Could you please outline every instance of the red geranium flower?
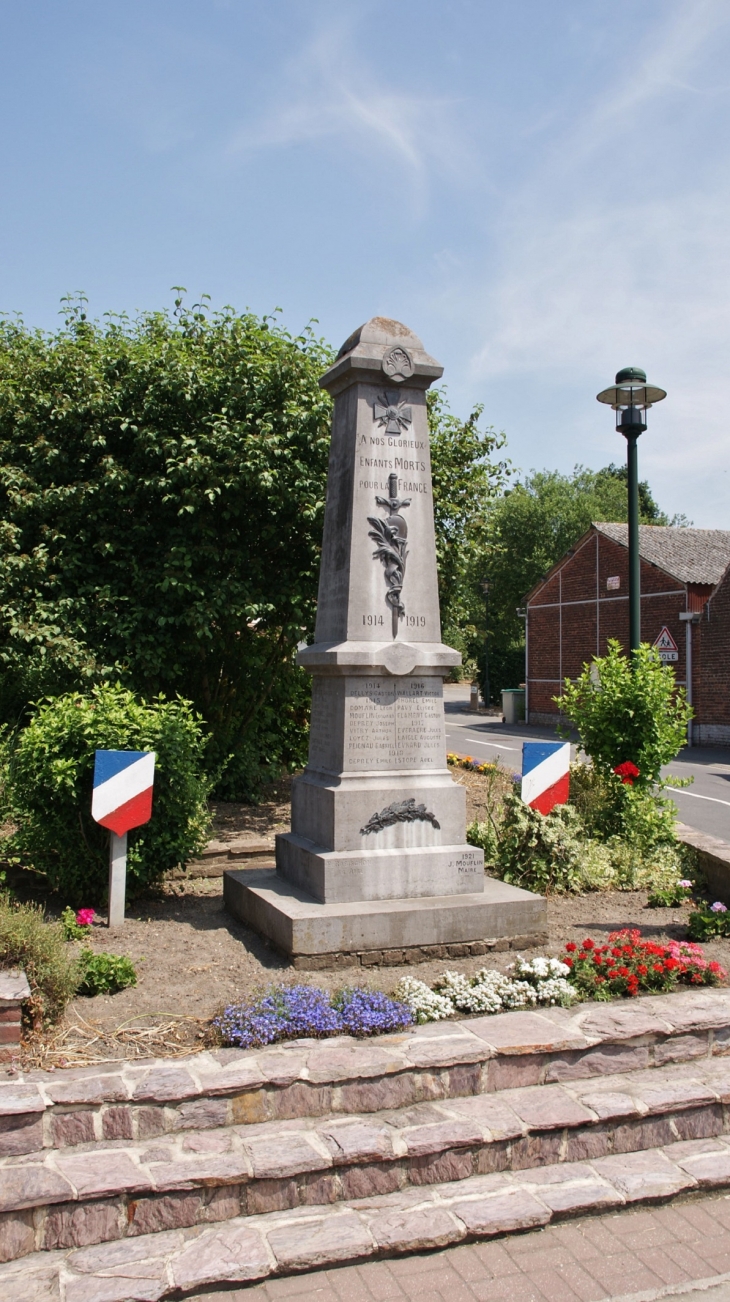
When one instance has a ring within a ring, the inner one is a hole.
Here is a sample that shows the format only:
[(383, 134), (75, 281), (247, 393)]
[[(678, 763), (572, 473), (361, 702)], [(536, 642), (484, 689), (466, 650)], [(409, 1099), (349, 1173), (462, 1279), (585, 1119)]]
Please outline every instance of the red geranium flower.
[(576, 951), (577, 945), (573, 942), (568, 942), (565, 946), (566, 952), (572, 953)]
[(588, 951), (589, 951), (595, 948), (595, 943), (591, 938), (586, 938), (582, 944), (582, 949)]
[(624, 785), (633, 785), (634, 779), (640, 776), (640, 769), (631, 761), (625, 761), (620, 764), (613, 767), (613, 771), (621, 780)]
[(624, 966), (617, 968), (617, 974), (620, 976), (625, 978), (629, 976), (629, 970)]

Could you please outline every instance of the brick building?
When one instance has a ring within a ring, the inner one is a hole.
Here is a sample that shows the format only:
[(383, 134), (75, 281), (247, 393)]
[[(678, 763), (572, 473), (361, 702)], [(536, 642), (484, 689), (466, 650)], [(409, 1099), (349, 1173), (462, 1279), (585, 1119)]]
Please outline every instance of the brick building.
[[(641, 633), (643, 642), (653, 643), (666, 627), (677, 649), (669, 649), (678, 684), (686, 685), (695, 711), (692, 739), (696, 744), (730, 744), (730, 531), (656, 526), (640, 526), (641, 587)], [(526, 710), (529, 723), (553, 723), (559, 715), (552, 698), (559, 693), (563, 679), (576, 677), (594, 656), (605, 654), (608, 639), (614, 638), (627, 647), (629, 632), (628, 589), (628, 525), (597, 522), (530, 592), (526, 599)]]

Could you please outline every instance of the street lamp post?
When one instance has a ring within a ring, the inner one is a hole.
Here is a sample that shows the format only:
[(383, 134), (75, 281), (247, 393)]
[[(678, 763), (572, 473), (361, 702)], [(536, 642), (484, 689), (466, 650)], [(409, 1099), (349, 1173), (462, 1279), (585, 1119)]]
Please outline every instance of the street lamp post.
[(482, 588), (485, 599), (485, 675), (484, 696), (485, 706), (488, 710), (491, 700), (491, 694), (489, 676), (489, 649), (488, 645), (489, 629), (489, 582), (485, 580), (482, 584)]
[(641, 634), (638, 468), (637, 439), (646, 429), (646, 410), (666, 397), (666, 391), (648, 384), (645, 371), (636, 367), (627, 367), (617, 372), (614, 385), (597, 394), (597, 401), (611, 405), (616, 412), (616, 429), (627, 439), (629, 571), (629, 642), (632, 655), (640, 646)]

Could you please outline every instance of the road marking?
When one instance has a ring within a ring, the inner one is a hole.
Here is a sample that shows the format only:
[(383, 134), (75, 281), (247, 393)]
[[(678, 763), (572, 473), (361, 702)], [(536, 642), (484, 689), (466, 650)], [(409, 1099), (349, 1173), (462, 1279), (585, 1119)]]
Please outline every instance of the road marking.
[(482, 741), (475, 739), (471, 739), (473, 745), (481, 745), (499, 749), (504, 749), (515, 752), (521, 749), (520, 747), (513, 747), (504, 745), (501, 743), (493, 743)]
[(681, 788), (668, 787), (667, 790), (671, 791), (674, 794), (680, 794), (709, 801), (714, 803), (718, 803), (730, 807), (730, 801), (722, 800), (718, 798), (708, 797), (701, 794), (687, 791)]

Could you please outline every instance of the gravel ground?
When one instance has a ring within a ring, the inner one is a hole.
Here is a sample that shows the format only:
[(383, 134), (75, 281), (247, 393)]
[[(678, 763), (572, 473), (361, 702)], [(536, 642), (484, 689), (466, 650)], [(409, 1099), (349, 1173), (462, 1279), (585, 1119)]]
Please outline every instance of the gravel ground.
[[(138, 970), (138, 985), (109, 997), (77, 998), (69, 1007), (65, 1026), (89, 1024), (103, 1037), (120, 1027), (149, 1027), (149, 1046), (155, 1053), (200, 1040), (206, 1022), (228, 1003), (246, 998), (273, 982), (296, 981), (332, 988), (350, 984), (367, 984), (390, 992), (402, 975), (410, 973), (430, 984), (448, 965), (471, 974), (484, 965), (503, 970), (515, 955), (503, 952), (487, 959), (440, 960), (418, 965), (308, 973), (295, 972), (265, 941), (229, 916), (223, 908), (221, 877), (170, 882), (156, 898), (140, 899), (130, 906), (123, 931), (110, 933), (102, 923), (93, 925), (88, 942), (93, 948), (130, 956)], [(689, 908), (647, 909), (645, 892), (614, 892), (551, 898), (548, 903), (549, 945), (528, 954), (559, 955), (566, 941), (590, 937), (602, 942), (611, 930), (630, 926), (659, 941), (685, 938)], [(255, 807), (227, 804), (214, 807), (214, 838), (231, 840), (245, 832), (265, 836), (288, 826), (288, 782), (269, 790), (266, 801)], [(468, 818), (483, 817), (487, 780), (465, 770), (455, 770), (455, 778), (467, 788)], [(730, 940), (719, 940), (704, 947), (707, 955), (730, 969)], [(154, 1027), (177, 1020), (174, 1036), (155, 1039)], [(133, 1037), (134, 1043), (118, 1051), (138, 1054), (146, 1041)]]

